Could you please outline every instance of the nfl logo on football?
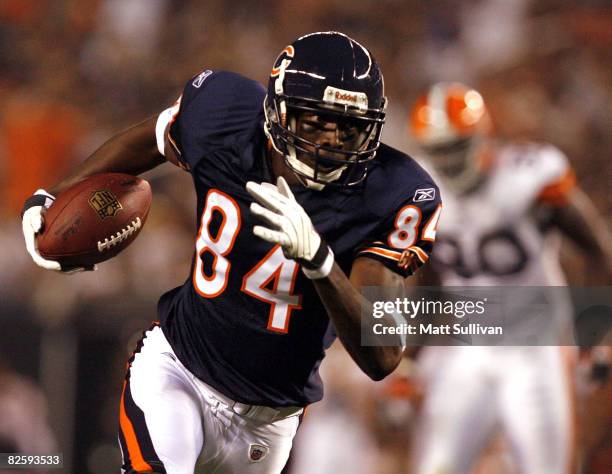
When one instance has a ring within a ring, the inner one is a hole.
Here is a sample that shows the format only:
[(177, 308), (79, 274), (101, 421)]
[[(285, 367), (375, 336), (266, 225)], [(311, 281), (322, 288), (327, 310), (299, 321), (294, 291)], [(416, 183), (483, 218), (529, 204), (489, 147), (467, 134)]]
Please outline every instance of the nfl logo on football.
[(101, 219), (114, 216), (118, 211), (122, 209), (122, 206), (110, 190), (102, 190), (94, 193), (88, 201), (90, 205), (97, 213)]

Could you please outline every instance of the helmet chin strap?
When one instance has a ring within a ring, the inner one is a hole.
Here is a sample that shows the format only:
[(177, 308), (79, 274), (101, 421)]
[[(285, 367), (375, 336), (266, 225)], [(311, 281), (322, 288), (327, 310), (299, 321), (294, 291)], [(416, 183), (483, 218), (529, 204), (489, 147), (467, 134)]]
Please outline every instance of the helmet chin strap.
[(320, 191), (324, 189), (325, 188), (325, 184), (312, 181), (296, 173), (294, 173), (295, 175), (302, 184), (303, 185), (309, 189)]
[(315, 182), (315, 169), (299, 160), (296, 155), (296, 151), (294, 147), (288, 147), (288, 154), (284, 155), (285, 160), (287, 164), (295, 173), (303, 184), (310, 189), (321, 190), (325, 187), (326, 183), (332, 182), (339, 179), (346, 166), (342, 166), (328, 173), (318, 172), (317, 177), (321, 182)]

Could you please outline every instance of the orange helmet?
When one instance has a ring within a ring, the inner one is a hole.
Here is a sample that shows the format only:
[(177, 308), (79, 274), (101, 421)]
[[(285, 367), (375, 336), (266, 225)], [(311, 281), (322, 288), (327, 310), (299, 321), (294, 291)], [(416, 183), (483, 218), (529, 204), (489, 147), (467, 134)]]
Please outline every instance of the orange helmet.
[(486, 142), (491, 130), (491, 124), (488, 112), (482, 97), (476, 90), (459, 83), (436, 83), (417, 99), (412, 109), (410, 120), (410, 131), (412, 136), (443, 179), (459, 191), (469, 189), (478, 182), (487, 162)]

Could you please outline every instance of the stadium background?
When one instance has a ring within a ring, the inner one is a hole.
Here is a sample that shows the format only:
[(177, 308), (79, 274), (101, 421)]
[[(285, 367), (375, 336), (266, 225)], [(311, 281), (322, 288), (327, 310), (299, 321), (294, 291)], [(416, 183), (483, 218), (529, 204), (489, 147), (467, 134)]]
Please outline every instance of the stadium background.
[[(463, 1), (365, 0), (207, 0), (1, 0), (0, 7), (0, 356), (5, 374), (16, 373), (39, 386), (46, 399), (50, 425), (65, 457), (66, 472), (112, 473), (119, 460), (115, 439), (117, 405), (125, 361), (141, 332), (155, 317), (155, 304), (160, 293), (183, 282), (189, 269), (196, 216), (189, 175), (167, 164), (147, 175), (155, 190), (151, 217), (135, 245), (94, 273), (69, 277), (40, 270), (31, 262), (22, 243), (19, 214), (23, 200), (37, 188), (49, 185), (114, 133), (163, 109), (175, 100), (187, 79), (205, 68), (230, 69), (265, 82), (277, 53), (297, 36), (310, 31), (331, 29), (345, 32), (368, 46), (382, 67), (391, 106), (382, 139), (409, 152), (414, 151), (407, 134), (407, 117), (412, 101), (431, 81), (463, 80), (481, 91), (490, 109), (500, 137), (550, 141), (568, 154), (581, 184), (610, 223), (612, 215), (612, 164), (612, 8), (605, 0), (477, 0)], [(564, 264), (572, 284), (589, 284), (588, 271), (569, 247), (564, 250)], [(381, 473), (393, 470), (379, 462)], [(3, 408), (0, 396), (0, 427)]]

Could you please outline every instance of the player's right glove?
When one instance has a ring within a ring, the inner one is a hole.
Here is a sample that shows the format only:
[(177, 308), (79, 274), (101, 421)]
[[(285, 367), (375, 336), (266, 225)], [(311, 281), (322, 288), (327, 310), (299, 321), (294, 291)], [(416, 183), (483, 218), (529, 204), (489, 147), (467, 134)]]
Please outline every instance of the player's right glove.
[(299, 262), (305, 275), (310, 279), (319, 279), (328, 276), (331, 271), (334, 261), (333, 253), (316, 231), (307, 213), (297, 201), (284, 178), (279, 176), (276, 186), (266, 183), (259, 184), (254, 182), (248, 182), (246, 186), (247, 191), (256, 199), (257, 203), (251, 203), (250, 211), (269, 225), (265, 226), (255, 226), (253, 230), (255, 235), (269, 242), (281, 245), (284, 255)]
[(96, 266), (86, 267), (78, 267), (62, 268), (59, 262), (43, 258), (38, 252), (36, 241), (36, 234), (42, 231), (44, 224), (43, 214), (53, 203), (56, 198), (43, 189), (39, 189), (25, 201), (22, 213), (22, 227), (27, 251), (37, 265), (45, 269), (66, 273), (72, 273), (82, 271), (95, 270)]

